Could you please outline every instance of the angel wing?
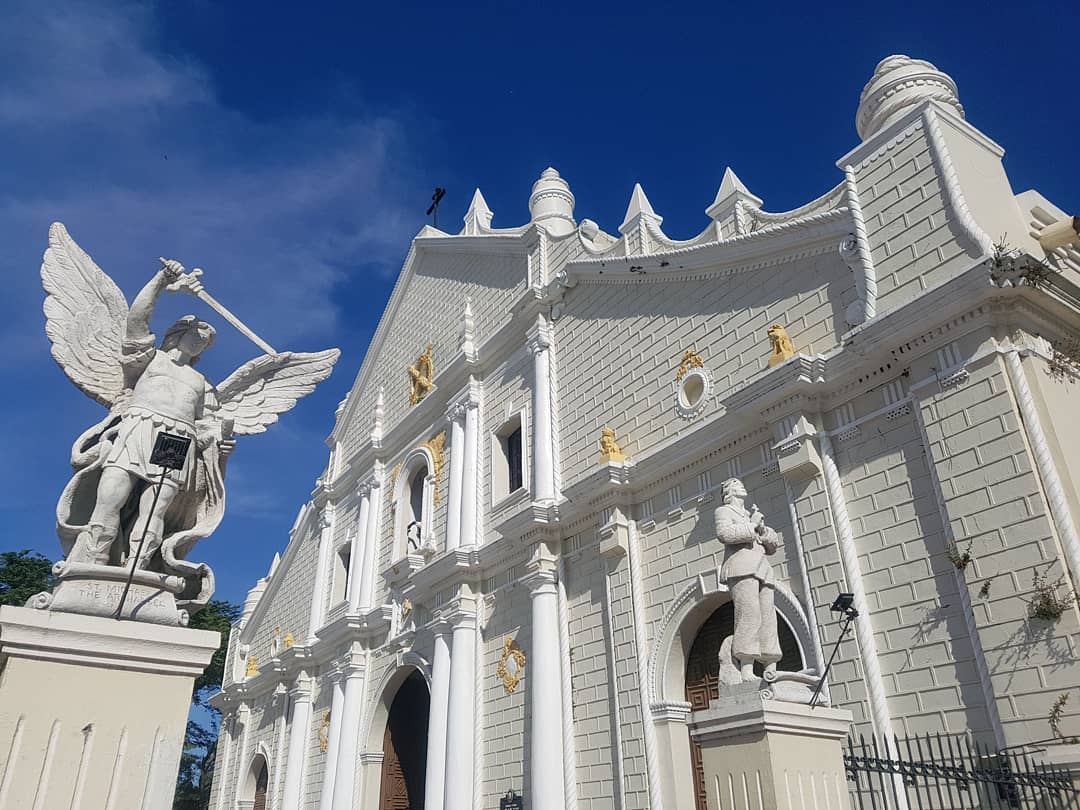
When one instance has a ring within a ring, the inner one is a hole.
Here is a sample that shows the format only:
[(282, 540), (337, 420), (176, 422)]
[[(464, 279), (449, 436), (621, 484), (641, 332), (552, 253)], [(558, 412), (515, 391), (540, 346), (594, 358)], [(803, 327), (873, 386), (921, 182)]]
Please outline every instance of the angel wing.
[(49, 246), (44, 255), (41, 270), (42, 283), (47, 294), (44, 304), (46, 319), (46, 333), (52, 344), (52, 355), (72, 382), (86, 394), (106, 407), (111, 407), (124, 388), (124, 378), (120, 359), (128, 306), (120, 290), (71, 237), (62, 223), (57, 222), (50, 225)]
[(277, 421), (279, 415), (286, 412), (329, 376), (340, 354), (338, 348), (312, 353), (299, 353), (285, 352), (274, 355), (264, 355), (244, 364), (218, 386), (219, 418), (234, 420), (233, 432), (237, 435), (249, 435), (264, 432), (268, 426)]

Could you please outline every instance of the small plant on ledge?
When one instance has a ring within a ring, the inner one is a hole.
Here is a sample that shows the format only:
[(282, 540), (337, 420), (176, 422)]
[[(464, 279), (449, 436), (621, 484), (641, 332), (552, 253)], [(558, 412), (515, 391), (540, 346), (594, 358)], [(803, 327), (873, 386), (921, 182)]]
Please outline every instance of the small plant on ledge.
[(1080, 376), (1080, 338), (1071, 336), (1052, 341), (1053, 357), (1048, 363), (1048, 371), (1055, 380), (1071, 382)]
[(994, 246), (994, 252), (987, 262), (993, 286), (1008, 287), (1026, 286), (1037, 288), (1043, 285), (1050, 276), (1058, 272), (1055, 268), (1044, 262), (1019, 250), (1009, 248), (1004, 235)]
[(964, 571), (973, 560), (973, 557), (971, 553), (972, 541), (969, 541), (966, 547), (962, 552), (955, 541), (950, 541), (947, 546), (946, 552), (949, 560), (957, 570)]
[(1054, 738), (1062, 740), (1068, 743), (1074, 744), (1078, 742), (1078, 738), (1074, 737), (1067, 738), (1060, 732), (1060, 725), (1063, 719), (1065, 707), (1068, 702), (1070, 696), (1068, 692), (1062, 692), (1056, 699), (1051, 709), (1048, 719), (1048, 723), (1052, 731)]
[(1040, 572), (1036, 571), (1033, 577), (1033, 598), (1027, 602), (1030, 617), (1048, 621), (1055, 621), (1077, 602), (1077, 595), (1071, 591), (1064, 598), (1060, 593), (1060, 589), (1065, 583), (1064, 575), (1059, 576), (1057, 580), (1052, 583), (1047, 580), (1047, 572)]

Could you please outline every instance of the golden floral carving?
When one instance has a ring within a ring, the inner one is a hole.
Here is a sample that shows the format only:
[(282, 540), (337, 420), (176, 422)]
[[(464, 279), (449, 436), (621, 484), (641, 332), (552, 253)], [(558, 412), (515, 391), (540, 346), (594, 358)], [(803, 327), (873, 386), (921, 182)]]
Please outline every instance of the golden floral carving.
[(598, 463), (603, 464), (611, 462), (621, 462), (625, 461), (627, 457), (616, 442), (616, 435), (614, 429), (607, 427), (603, 427), (601, 433), (600, 443), (601, 455)]
[(441, 431), (426, 442), (424, 446), (431, 452), (434, 462), (434, 469), (432, 472), (434, 482), (433, 499), (435, 503), (439, 503), (441, 499), (440, 494), (441, 475), (445, 464), (445, 449), (446, 431)]
[(245, 676), (249, 678), (257, 676), (259, 672), (256, 657), (249, 655), (246, 662), (246, 667)]
[(328, 752), (329, 742), (329, 735), (330, 727), (331, 713), (329, 710), (324, 713), (321, 724), (318, 730), (318, 738), (320, 751), (324, 753)]
[(693, 368), (704, 368), (704, 360), (698, 352), (691, 348), (685, 352), (677, 372), (677, 380), (681, 381), (686, 374)]
[(413, 606), (411, 601), (407, 596), (402, 602), (400, 608), (400, 620), (403, 625), (407, 621), (413, 610)]
[(767, 332), (772, 349), (772, 353), (768, 361), (768, 366), (771, 367), (781, 363), (789, 359), (795, 355), (793, 344), (784, 327), (778, 324), (775, 324), (768, 328)]
[(508, 637), (504, 639), (503, 650), (496, 673), (503, 683), (504, 689), (507, 694), (513, 694), (518, 686), (524, 674), (526, 663), (526, 656), (517, 644), (515, 639)]
[(389, 484), (391, 493), (395, 492), (396, 481), (400, 473), (403, 463), (404, 462), (399, 462), (393, 469), (390, 475), (390, 480)]
[(407, 370), (410, 384), (409, 401), (410, 407), (414, 406), (424, 399), (433, 388), (434, 369), (432, 356), (433, 344), (429, 343), (426, 350), (416, 361), (414, 365), (409, 366)]
[(284, 649), (288, 649), (292, 648), (295, 644), (295, 640), (294, 636), (291, 632), (287, 632), (284, 637), (283, 642)]

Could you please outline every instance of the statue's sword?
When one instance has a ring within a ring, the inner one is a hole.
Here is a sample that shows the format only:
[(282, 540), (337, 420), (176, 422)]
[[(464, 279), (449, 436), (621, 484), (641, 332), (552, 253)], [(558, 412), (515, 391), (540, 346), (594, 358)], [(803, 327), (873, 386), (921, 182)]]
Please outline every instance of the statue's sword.
[[(244, 324), (241, 320), (203, 289), (201, 289), (194, 293), (196, 297), (203, 301), (223, 317), (239, 331), (247, 337), (266, 353), (272, 355), (279, 354), (276, 350)], [(203, 271), (196, 267), (187, 275), (196, 280), (203, 276)], [(168, 288), (176, 292), (184, 285), (181, 279)]]

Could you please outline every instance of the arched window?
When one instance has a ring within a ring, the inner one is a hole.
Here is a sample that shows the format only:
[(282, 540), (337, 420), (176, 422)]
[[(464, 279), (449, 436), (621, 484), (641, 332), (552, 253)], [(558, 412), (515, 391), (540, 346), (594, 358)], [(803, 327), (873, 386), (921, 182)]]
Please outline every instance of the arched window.
[(432, 475), (434, 463), (429, 450), (423, 446), (410, 452), (402, 464), (395, 486), (393, 506), (395, 512), (394, 559), (400, 559), (408, 554), (418, 553), (433, 546), (432, 525), (434, 482)]

